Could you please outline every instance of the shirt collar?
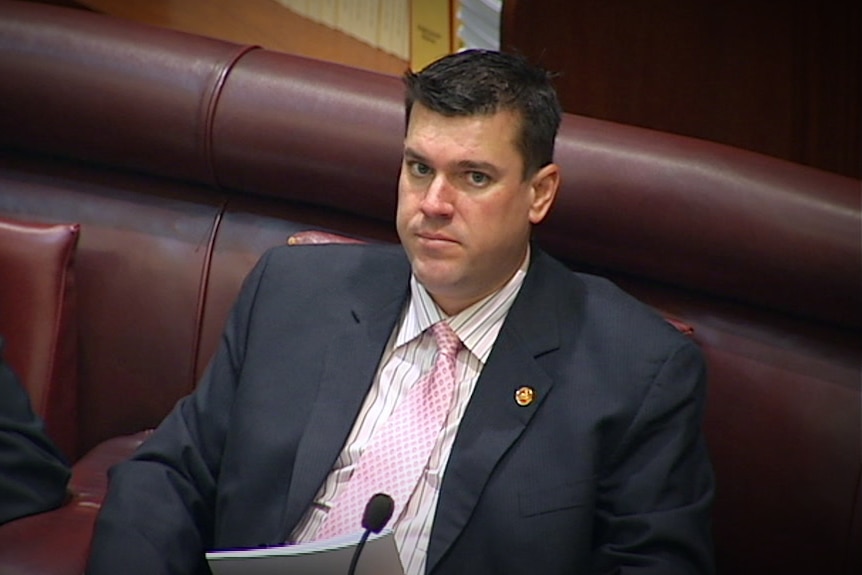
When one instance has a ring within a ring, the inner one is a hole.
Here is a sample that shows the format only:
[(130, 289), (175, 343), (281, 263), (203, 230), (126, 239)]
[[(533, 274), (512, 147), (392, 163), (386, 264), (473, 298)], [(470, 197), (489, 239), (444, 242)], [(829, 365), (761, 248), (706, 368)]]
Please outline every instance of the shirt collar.
[(423, 285), (411, 274), (410, 286), (411, 294), (396, 336), (395, 348), (408, 343), (418, 337), (433, 324), (445, 320), (461, 340), (466, 348), (484, 363), (489, 355), (496, 337), (486, 338), (488, 328), (493, 326), (497, 333), (523, 283), (530, 261), (530, 246), (520, 267), (503, 287), (455, 315), (448, 317), (435, 302)]

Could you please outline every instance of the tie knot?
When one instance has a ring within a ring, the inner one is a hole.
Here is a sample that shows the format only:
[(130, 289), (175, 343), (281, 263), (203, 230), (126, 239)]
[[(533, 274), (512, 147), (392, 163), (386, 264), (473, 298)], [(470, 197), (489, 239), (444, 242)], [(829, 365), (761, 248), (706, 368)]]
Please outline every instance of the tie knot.
[(457, 335), (444, 320), (434, 324), (430, 328), (435, 339), (439, 352), (446, 357), (452, 357), (456, 356), (461, 347), (462, 343)]

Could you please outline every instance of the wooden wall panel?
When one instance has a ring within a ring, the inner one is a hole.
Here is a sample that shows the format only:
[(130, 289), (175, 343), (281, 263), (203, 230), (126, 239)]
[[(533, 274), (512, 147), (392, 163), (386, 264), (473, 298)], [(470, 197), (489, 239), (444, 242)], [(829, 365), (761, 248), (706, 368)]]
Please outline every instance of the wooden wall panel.
[(504, 0), (501, 35), (503, 50), (521, 52), (560, 75), (557, 82), (564, 108), (570, 112), (717, 141), (858, 178), (862, 177), (862, 162), (860, 100), (862, 96), (862, 3), (837, 0), (790, 0), (780, 3), (769, 0), (686, 0), (653, 0), (646, 2), (619, 0)]

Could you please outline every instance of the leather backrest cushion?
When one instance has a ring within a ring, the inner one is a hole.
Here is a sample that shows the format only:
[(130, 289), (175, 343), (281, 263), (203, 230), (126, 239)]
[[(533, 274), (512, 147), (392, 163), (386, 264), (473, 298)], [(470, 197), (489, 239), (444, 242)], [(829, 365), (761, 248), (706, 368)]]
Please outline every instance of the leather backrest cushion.
[(34, 221), (79, 223), (82, 229), (75, 256), (79, 383), (78, 454), (82, 454), (109, 437), (136, 432), (157, 425), (179, 398), (193, 389), (200, 310), (205, 298), (203, 279), (208, 276), (208, 260), (222, 198), (217, 194), (173, 181), (44, 159), (31, 165), (25, 158), (16, 158), (9, 172), (0, 168), (0, 216), (17, 219), (26, 213)]
[(36, 149), (62, 155), (71, 152), (76, 157), (180, 178), (213, 182), (209, 140), (212, 118), (221, 86), (235, 59), (249, 49), (232, 43), (139, 24), (120, 18), (109, 18), (84, 10), (74, 10), (37, 3), (4, 3), (0, 20), (0, 69), (12, 75), (0, 85), (0, 143), (23, 149)]
[(619, 272), (795, 315), (857, 329), (862, 328), (862, 295), (857, 277), (862, 250), (860, 243), (860, 181), (786, 161), (711, 142), (566, 113), (557, 140), (555, 160), (562, 168), (562, 184), (550, 216), (535, 232), (544, 249), (573, 265), (599, 269), (602, 275)]
[(77, 445), (77, 396), (78, 390), (74, 258), (80, 227), (73, 223), (54, 224), (36, 223), (0, 219), (0, 331), (6, 341), (5, 359), (19, 376), (29, 394), (35, 411), (45, 420), (48, 433), (66, 455), (75, 458)]

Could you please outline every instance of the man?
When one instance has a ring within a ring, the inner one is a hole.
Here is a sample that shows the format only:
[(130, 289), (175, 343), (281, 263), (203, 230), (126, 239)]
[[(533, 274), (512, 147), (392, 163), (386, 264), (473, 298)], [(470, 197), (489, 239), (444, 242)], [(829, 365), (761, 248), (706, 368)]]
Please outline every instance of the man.
[(89, 573), (205, 573), (204, 551), (320, 539), (360, 525), (352, 503), (365, 487), (398, 492), (405, 462), (416, 459), (410, 417), (424, 430), (431, 407), (407, 410), (424, 384), (429, 402), (445, 393), (445, 412), (406, 496), (397, 496), (392, 527), (407, 574), (712, 573), (709, 517), (714, 481), (700, 429), (704, 398), (704, 365), (698, 348), (651, 311), (602, 279), (573, 273), (530, 243), (531, 227), (544, 219), (557, 193), (561, 174), (551, 158), (561, 110), (547, 75), (520, 58), (493, 52), (469, 51), (443, 58), (417, 74), (407, 73), (407, 123), (396, 220), (402, 246), (295, 246), (270, 250), (247, 279), (228, 322), (220, 348), (196, 392), (181, 402), (131, 461), (116, 467), (96, 531)]
[(4, 341), (0, 337), (0, 525), (18, 518), (50, 510), (62, 505), (67, 498), (67, 485), (71, 471), (65, 459), (56, 446), (45, 433), (43, 421), (32, 411), (28, 395), (12, 371), (3, 360)]

